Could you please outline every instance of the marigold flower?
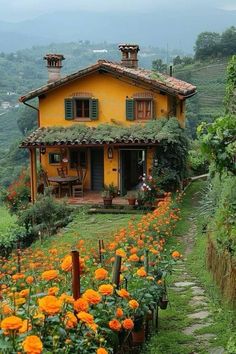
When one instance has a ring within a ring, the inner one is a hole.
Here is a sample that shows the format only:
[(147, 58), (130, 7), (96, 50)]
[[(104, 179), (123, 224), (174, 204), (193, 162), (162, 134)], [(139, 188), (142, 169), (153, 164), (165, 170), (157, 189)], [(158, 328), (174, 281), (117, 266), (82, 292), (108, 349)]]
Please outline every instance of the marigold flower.
[(13, 311), (9, 305), (7, 304), (2, 304), (1, 307), (1, 311), (4, 315), (8, 315), (12, 313)]
[(77, 317), (83, 322), (87, 324), (92, 324), (94, 323), (94, 319), (93, 315), (90, 314), (86, 312), (82, 311), (78, 313)]
[(66, 328), (72, 328), (76, 327), (77, 323), (77, 319), (75, 315), (71, 312), (67, 312), (66, 314), (65, 321)]
[(54, 296), (48, 295), (38, 300), (39, 304), (39, 308), (45, 313), (49, 315), (54, 315), (60, 312), (62, 304), (62, 301), (58, 299)]
[(19, 333), (22, 334), (32, 329), (32, 325), (30, 324), (29, 320), (23, 320), (23, 322), (22, 326), (19, 330)]
[(42, 273), (42, 279), (48, 281), (55, 279), (58, 277), (59, 273), (57, 270), (48, 270), (50, 271), (46, 271)]
[(107, 278), (108, 274), (108, 273), (104, 268), (100, 268), (96, 270), (95, 271), (95, 279), (98, 280), (103, 280)]
[(52, 287), (48, 289), (48, 295), (55, 295), (59, 292), (59, 288), (57, 287)]
[(139, 307), (139, 303), (135, 300), (133, 299), (129, 301), (129, 307), (133, 309), (137, 309)]
[(27, 297), (29, 294), (29, 289), (24, 289), (20, 291), (19, 296), (22, 297)]
[(78, 312), (82, 311), (87, 312), (89, 308), (89, 304), (87, 300), (82, 298), (77, 299), (74, 303), (74, 310)]
[(22, 344), (23, 348), (25, 352), (25, 353), (30, 354), (41, 354), (43, 349), (43, 345), (41, 340), (38, 336), (34, 335), (32, 335), (27, 337), (26, 337)]
[(108, 296), (113, 294), (114, 289), (112, 285), (108, 284), (104, 284), (104, 285), (99, 286), (98, 290), (100, 294), (105, 295), (103, 296)]
[(136, 273), (138, 276), (142, 277), (146, 277), (147, 275), (146, 271), (145, 271), (144, 267), (142, 267), (138, 269)]
[(66, 303), (73, 304), (75, 300), (74, 299), (73, 297), (67, 294), (63, 293), (59, 298), (60, 300)]
[(72, 268), (72, 257), (71, 255), (67, 255), (63, 260), (62, 264), (61, 265), (61, 269), (64, 271), (69, 272)]
[(96, 354), (108, 354), (108, 352), (105, 348), (101, 347), (99, 349), (98, 347)]
[(177, 251), (173, 251), (171, 255), (173, 259), (174, 258), (175, 259), (179, 259), (181, 256), (180, 252)]
[(113, 320), (109, 321), (109, 326), (112, 330), (116, 331), (120, 331), (121, 329), (121, 323), (116, 319), (111, 319)]
[(25, 275), (21, 273), (16, 273), (18, 274), (15, 274), (12, 276), (12, 280), (18, 281), (16, 280), (22, 279), (26, 276)]
[(34, 277), (32, 276), (28, 276), (25, 281), (27, 281), (25, 282), (29, 285), (33, 283), (34, 279)]
[(89, 304), (93, 304), (93, 305), (97, 304), (101, 301), (101, 297), (99, 293), (92, 289), (87, 289), (83, 295), (82, 296), (83, 299), (87, 300)]
[(16, 316), (9, 316), (2, 320), (1, 325), (1, 329), (5, 331), (14, 330), (18, 330), (22, 327), (23, 323), (22, 319)]
[(129, 293), (126, 289), (122, 288), (123, 289), (117, 290), (117, 293), (120, 297), (125, 298), (129, 298), (130, 294)]
[(15, 303), (17, 307), (18, 306), (25, 304), (26, 301), (25, 298), (19, 298), (15, 299)]
[(126, 257), (126, 255), (125, 251), (121, 248), (116, 250), (116, 255), (118, 255), (124, 258)]
[(129, 261), (135, 262), (138, 262), (139, 260), (139, 256), (138, 258), (137, 254), (132, 254), (131, 256), (130, 254)]
[(118, 317), (118, 318), (122, 317), (124, 313), (123, 312), (123, 311), (119, 306), (116, 310), (116, 317)]
[(126, 319), (122, 322), (122, 324), (123, 328), (127, 330), (132, 330), (134, 326), (134, 321), (133, 323), (132, 319), (128, 318)]

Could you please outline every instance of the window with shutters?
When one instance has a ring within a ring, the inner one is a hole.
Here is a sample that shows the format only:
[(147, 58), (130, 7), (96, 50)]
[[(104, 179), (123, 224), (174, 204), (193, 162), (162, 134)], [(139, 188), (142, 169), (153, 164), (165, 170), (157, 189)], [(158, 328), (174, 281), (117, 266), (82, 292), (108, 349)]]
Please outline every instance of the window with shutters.
[(65, 101), (65, 119), (68, 120), (86, 121), (91, 120), (97, 120), (98, 118), (98, 99), (92, 98), (66, 98)]
[(134, 109), (135, 117), (136, 120), (147, 120), (152, 119), (153, 115), (153, 101), (150, 99), (141, 99), (139, 100), (135, 100), (135, 105)]

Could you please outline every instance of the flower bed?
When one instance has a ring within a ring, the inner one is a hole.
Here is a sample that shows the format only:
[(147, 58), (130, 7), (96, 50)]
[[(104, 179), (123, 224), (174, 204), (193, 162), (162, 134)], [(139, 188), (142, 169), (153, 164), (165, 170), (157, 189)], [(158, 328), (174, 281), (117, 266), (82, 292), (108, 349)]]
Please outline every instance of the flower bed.
[[(144, 327), (144, 323), (158, 306), (160, 298), (165, 294), (165, 276), (171, 272), (172, 266), (180, 257), (179, 251), (170, 252), (165, 249), (166, 238), (171, 237), (176, 222), (179, 218), (179, 209), (174, 207), (171, 197), (168, 193), (154, 211), (143, 216), (139, 223), (132, 222), (125, 228), (119, 230), (115, 235), (111, 243), (105, 245), (100, 241), (98, 250), (92, 249), (88, 250), (83, 240), (78, 241), (77, 247), (80, 257), (79, 262), (73, 262), (73, 273), (72, 269), (72, 254), (78, 254), (74, 252), (66, 254), (64, 250), (69, 249), (69, 245), (64, 245), (62, 249), (55, 248), (51, 249), (45, 254), (40, 250), (27, 249), (22, 253), (21, 257), (12, 255), (11, 260), (1, 259), (0, 275), (2, 300), (0, 305), (1, 323), (0, 339), (2, 348), (7, 352), (12, 353), (18, 352), (27, 353), (94, 353), (101, 354), (118, 352), (122, 346), (128, 345), (133, 331), (137, 333)], [(76, 267), (80, 274), (80, 285), (75, 277)], [(122, 260), (120, 269), (118, 263), (114, 260)]]

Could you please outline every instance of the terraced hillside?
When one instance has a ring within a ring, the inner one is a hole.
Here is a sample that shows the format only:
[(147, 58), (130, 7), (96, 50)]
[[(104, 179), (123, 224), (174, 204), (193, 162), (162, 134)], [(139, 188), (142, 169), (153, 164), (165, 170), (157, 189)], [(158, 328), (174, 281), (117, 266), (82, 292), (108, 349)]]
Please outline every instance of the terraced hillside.
[(223, 106), (223, 102), (225, 90), (226, 68), (227, 64), (227, 60), (222, 60), (209, 63), (197, 63), (183, 67), (175, 67), (175, 76), (184, 80), (188, 81), (197, 86), (198, 94), (195, 99), (197, 102), (197, 112), (199, 116), (199, 120), (210, 120), (220, 115), (224, 111)]

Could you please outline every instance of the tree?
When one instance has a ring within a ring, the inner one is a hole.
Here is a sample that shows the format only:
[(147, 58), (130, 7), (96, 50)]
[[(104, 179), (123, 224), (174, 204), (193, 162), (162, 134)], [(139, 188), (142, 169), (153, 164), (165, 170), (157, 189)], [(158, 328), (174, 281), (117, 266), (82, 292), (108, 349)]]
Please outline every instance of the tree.
[(26, 106), (20, 108), (19, 117), (17, 121), (17, 124), (19, 129), (23, 135), (29, 134), (27, 133), (37, 127), (37, 112), (36, 110)]
[(220, 44), (221, 48), (222, 56), (228, 56), (232, 55), (236, 53), (236, 27), (232, 26), (231, 27), (224, 31), (221, 36), (221, 42)]
[(219, 33), (213, 32), (203, 32), (198, 35), (195, 45), (194, 49), (195, 51), (195, 58), (198, 59), (204, 59), (209, 57), (213, 57), (218, 55), (220, 47), (221, 37)]
[(163, 72), (161, 73), (166, 73), (167, 71), (167, 64), (163, 63), (162, 59), (157, 59), (153, 61), (152, 64), (152, 68), (154, 71)]

